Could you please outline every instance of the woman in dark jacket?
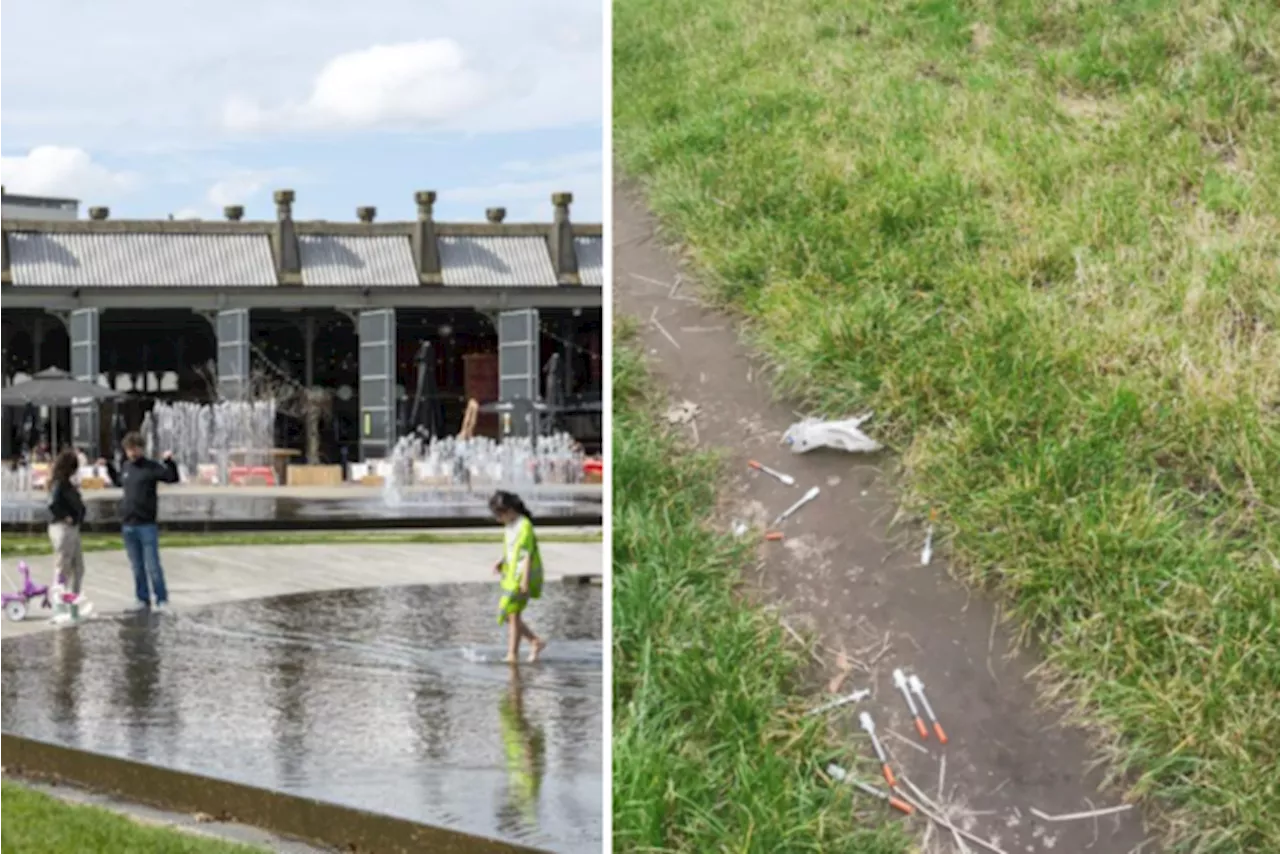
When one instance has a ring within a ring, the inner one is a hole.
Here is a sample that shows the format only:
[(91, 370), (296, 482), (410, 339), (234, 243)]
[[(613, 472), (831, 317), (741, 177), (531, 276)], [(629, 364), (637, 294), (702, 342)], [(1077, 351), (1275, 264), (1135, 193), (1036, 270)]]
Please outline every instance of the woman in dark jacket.
[(84, 572), (84, 562), (80, 532), (85, 516), (85, 507), (79, 490), (72, 479), (79, 466), (78, 456), (74, 450), (66, 449), (58, 455), (52, 466), (49, 508), (51, 519), (48, 530), (55, 557), (55, 572), (62, 577), (67, 588), (76, 595), (80, 595)]

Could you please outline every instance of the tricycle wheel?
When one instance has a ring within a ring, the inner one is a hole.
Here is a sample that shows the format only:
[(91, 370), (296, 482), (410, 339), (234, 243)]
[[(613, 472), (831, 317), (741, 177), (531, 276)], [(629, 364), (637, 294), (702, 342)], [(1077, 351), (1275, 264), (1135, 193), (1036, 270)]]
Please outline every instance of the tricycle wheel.
[(27, 613), (27, 608), (25, 603), (17, 600), (12, 600), (4, 606), (5, 615), (11, 620), (17, 622), (23, 621)]

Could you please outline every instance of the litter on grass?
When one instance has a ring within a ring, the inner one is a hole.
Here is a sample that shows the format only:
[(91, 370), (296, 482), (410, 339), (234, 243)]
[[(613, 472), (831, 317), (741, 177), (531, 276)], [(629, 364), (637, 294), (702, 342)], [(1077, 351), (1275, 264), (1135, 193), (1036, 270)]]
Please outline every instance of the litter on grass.
[(774, 527), (785, 521), (793, 515), (805, 505), (818, 497), (820, 493), (820, 488), (814, 485), (805, 495), (777, 517), (773, 522)]
[(792, 476), (778, 471), (753, 460), (748, 461), (749, 468), (750, 467), (774, 478), (785, 485), (790, 486), (794, 486), (796, 481)]
[(907, 815), (913, 814), (915, 810), (911, 805), (896, 797), (892, 793), (879, 789), (861, 781), (851, 778), (846, 770), (835, 764), (829, 764), (826, 769), (827, 775), (837, 782), (852, 785), (868, 795), (884, 800), (893, 808)]
[(665, 414), (665, 419), (670, 423), (674, 425), (683, 425), (691, 423), (698, 415), (700, 411), (700, 406), (694, 402), (686, 400), (680, 403), (672, 405)]
[(844, 420), (824, 421), (816, 419), (806, 419), (792, 425), (785, 433), (782, 441), (795, 453), (804, 453), (822, 447), (854, 453), (871, 453), (881, 450), (883, 446), (860, 430), (861, 425), (872, 417), (872, 412), (858, 417)]
[(805, 713), (806, 717), (817, 715), (851, 703), (855, 703), (867, 698), (871, 695), (870, 689), (859, 689), (850, 694), (833, 700), (823, 704)]

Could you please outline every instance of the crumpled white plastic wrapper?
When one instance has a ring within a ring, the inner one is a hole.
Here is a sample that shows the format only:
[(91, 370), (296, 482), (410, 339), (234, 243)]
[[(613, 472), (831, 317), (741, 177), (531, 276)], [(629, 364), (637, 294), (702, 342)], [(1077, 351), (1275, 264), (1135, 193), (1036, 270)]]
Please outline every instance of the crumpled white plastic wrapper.
[(871, 418), (874, 413), (869, 413), (851, 419), (828, 421), (816, 419), (806, 419), (792, 425), (784, 435), (782, 441), (794, 453), (804, 453), (823, 447), (854, 453), (872, 453), (880, 450), (884, 447), (861, 430), (861, 425)]

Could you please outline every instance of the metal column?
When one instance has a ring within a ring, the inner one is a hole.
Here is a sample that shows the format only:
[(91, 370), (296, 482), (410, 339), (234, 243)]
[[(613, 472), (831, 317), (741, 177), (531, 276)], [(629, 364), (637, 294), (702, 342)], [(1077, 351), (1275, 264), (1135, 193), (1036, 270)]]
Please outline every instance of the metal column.
[(390, 453), (395, 441), (396, 315), (394, 308), (360, 312), (358, 320), (359, 351), (360, 454), (363, 461), (384, 458)]
[[(75, 379), (94, 384), (98, 381), (100, 362), (99, 310), (94, 308), (72, 310), (69, 316), (69, 327), (71, 372)], [(84, 401), (72, 404), (72, 441), (75, 447), (81, 450), (91, 459), (96, 459), (100, 442), (99, 423), (100, 405), (98, 401)]]
[[(501, 312), (498, 317), (499, 367), (499, 398), (502, 403), (532, 402), (539, 400), (540, 358), (540, 327), (539, 314), (536, 309)], [(512, 418), (504, 417), (501, 434), (528, 435), (536, 432), (536, 425), (527, 422), (533, 411), (525, 407), (517, 407)]]
[[(9, 428), (9, 406), (0, 406), (0, 463), (13, 456), (13, 438)], [(8, 326), (0, 326), (0, 388), (5, 388), (9, 383), (9, 342), (13, 340)]]
[(231, 309), (218, 312), (215, 325), (217, 340), (217, 385), (219, 397), (226, 400), (246, 400), (250, 392), (250, 315), (248, 309)]

